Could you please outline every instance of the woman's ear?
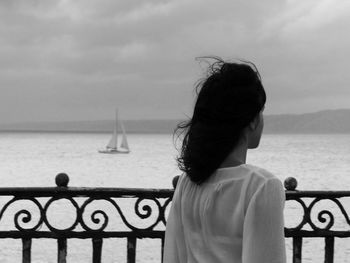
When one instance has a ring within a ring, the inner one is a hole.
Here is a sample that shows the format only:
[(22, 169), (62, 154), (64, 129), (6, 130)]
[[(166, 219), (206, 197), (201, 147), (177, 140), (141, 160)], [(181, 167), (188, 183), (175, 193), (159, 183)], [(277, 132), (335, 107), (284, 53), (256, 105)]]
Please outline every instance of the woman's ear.
[(249, 124), (249, 126), (248, 126), (250, 130), (254, 131), (257, 127), (260, 121), (260, 114), (258, 114)]
[(261, 112), (249, 123), (248, 128), (248, 148), (250, 149), (254, 149), (258, 147), (260, 142), (261, 137), (264, 125), (263, 116)]

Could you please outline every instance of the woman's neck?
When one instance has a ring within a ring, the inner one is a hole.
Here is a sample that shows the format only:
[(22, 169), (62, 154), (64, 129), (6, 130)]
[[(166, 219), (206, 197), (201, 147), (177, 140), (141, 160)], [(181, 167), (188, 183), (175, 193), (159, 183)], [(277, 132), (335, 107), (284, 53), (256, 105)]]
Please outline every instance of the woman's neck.
[(248, 149), (247, 144), (245, 140), (243, 140), (236, 146), (226, 158), (220, 166), (219, 168), (223, 168), (239, 166), (239, 165), (244, 164), (246, 163), (247, 149)]

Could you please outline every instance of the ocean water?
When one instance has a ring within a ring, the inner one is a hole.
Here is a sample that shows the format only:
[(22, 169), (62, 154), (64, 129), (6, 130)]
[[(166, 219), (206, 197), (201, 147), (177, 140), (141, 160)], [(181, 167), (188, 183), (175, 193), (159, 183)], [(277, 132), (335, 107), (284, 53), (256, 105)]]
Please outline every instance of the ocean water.
[[(132, 134), (128, 136), (131, 153), (126, 155), (111, 155), (98, 153), (98, 149), (104, 148), (109, 139), (110, 134), (48, 133), (0, 133), (0, 164), (1, 187), (18, 187), (55, 186), (54, 180), (56, 175), (61, 172), (67, 173), (70, 178), (69, 186), (102, 187), (124, 187), (171, 188), (171, 181), (173, 177), (180, 174), (175, 161), (177, 153), (174, 146), (172, 135), (156, 134)], [(298, 179), (298, 190), (350, 190), (350, 135), (288, 135), (264, 135), (259, 148), (248, 152), (247, 163), (263, 167), (273, 173), (282, 180), (291, 176)], [(56, 244), (54, 240), (33, 240), (32, 257), (33, 262), (57, 262)], [(91, 262), (91, 240), (68, 240), (68, 262)], [(126, 245), (125, 240), (104, 240), (103, 249), (103, 262), (114, 262), (116, 258), (121, 262), (125, 262), (126, 252)], [(138, 244), (137, 262), (160, 262), (160, 242), (151, 240), (141, 240)], [(303, 262), (323, 262), (323, 253), (324, 241), (320, 239), (305, 239), (303, 247)], [(21, 262), (21, 242), (17, 240), (0, 240), (1, 253), (0, 262)], [(350, 262), (350, 239), (335, 239), (335, 262)], [(285, 217), (287, 226), (294, 226), (300, 219), (299, 206), (286, 203)], [(339, 228), (348, 230), (349, 226), (338, 212), (336, 219)], [(287, 239), (287, 249), (289, 262), (291, 262), (291, 240)], [(320, 209), (327, 208), (330, 204), (326, 201), (320, 205)], [(8, 226), (4, 220), (0, 220), (0, 229)], [(41, 248), (44, 241), (45, 251)], [(346, 207), (349, 214), (350, 207)], [(346, 199), (346, 205), (350, 204)]]

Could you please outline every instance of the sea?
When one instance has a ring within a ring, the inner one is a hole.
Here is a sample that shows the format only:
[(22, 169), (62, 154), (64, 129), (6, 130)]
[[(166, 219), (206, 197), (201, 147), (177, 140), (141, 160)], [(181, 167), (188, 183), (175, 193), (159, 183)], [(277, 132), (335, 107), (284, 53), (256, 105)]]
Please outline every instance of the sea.
[[(55, 175), (63, 172), (69, 175), (69, 186), (80, 187), (116, 187), (149, 188), (172, 188), (172, 180), (174, 176), (181, 174), (176, 163), (177, 149), (178, 145), (171, 134), (129, 134), (128, 140), (131, 150), (130, 154), (118, 154), (114, 155), (97, 153), (105, 147), (110, 138), (110, 134), (100, 133), (23, 133), (0, 133), (0, 187), (55, 187)], [(282, 181), (289, 177), (297, 178), (299, 190), (350, 190), (350, 134), (267, 134), (262, 137), (260, 145), (257, 149), (248, 151), (247, 163), (263, 167), (273, 173)], [(35, 239), (32, 245), (32, 263), (49, 263), (57, 262), (57, 245), (55, 240), (43, 239)], [(106, 239), (103, 244), (102, 263), (126, 262), (126, 243), (124, 239)], [(68, 239), (68, 251), (67, 262), (78, 263), (91, 262), (91, 240)], [(137, 262), (153, 263), (160, 262), (160, 241), (143, 239), (137, 242)], [(0, 263), (8, 263), (21, 262), (21, 241), (14, 239), (0, 239)], [(324, 239), (305, 238), (303, 245), (303, 262), (324, 262)], [(350, 262), (350, 239), (335, 239), (335, 262), (340, 263)], [(286, 226), (294, 226), (302, 219), (301, 207), (294, 202), (286, 202), (285, 217)], [(340, 230), (349, 231), (350, 226), (340, 212), (338, 208), (326, 200), (319, 204), (318, 211), (328, 208), (335, 212), (335, 224)], [(5, 214), (0, 221), (0, 231), (7, 230), (11, 225), (11, 215)], [(286, 239), (287, 256), (288, 262), (292, 262), (292, 243), (290, 239)], [(53, 220), (62, 217), (66, 218), (67, 213), (54, 211), (59, 215), (49, 217)], [(350, 216), (350, 203), (348, 199), (344, 199), (345, 208)], [(0, 209), (7, 200), (1, 200)], [(324, 226), (321, 221), (318, 226)]]

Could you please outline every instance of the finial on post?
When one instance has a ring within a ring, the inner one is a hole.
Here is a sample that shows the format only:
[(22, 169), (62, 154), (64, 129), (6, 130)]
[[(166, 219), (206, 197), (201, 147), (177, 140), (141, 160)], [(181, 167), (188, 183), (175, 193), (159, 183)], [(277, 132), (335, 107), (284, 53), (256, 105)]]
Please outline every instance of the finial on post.
[(297, 180), (293, 177), (289, 177), (285, 179), (284, 184), (285, 189), (291, 191), (295, 191), (298, 184)]
[(69, 182), (69, 178), (67, 174), (63, 173), (59, 173), (55, 178), (56, 185), (59, 187), (67, 187)]
[(175, 176), (172, 181), (173, 188), (176, 189), (176, 186), (178, 182), (180, 176), (178, 175), (179, 176)]

